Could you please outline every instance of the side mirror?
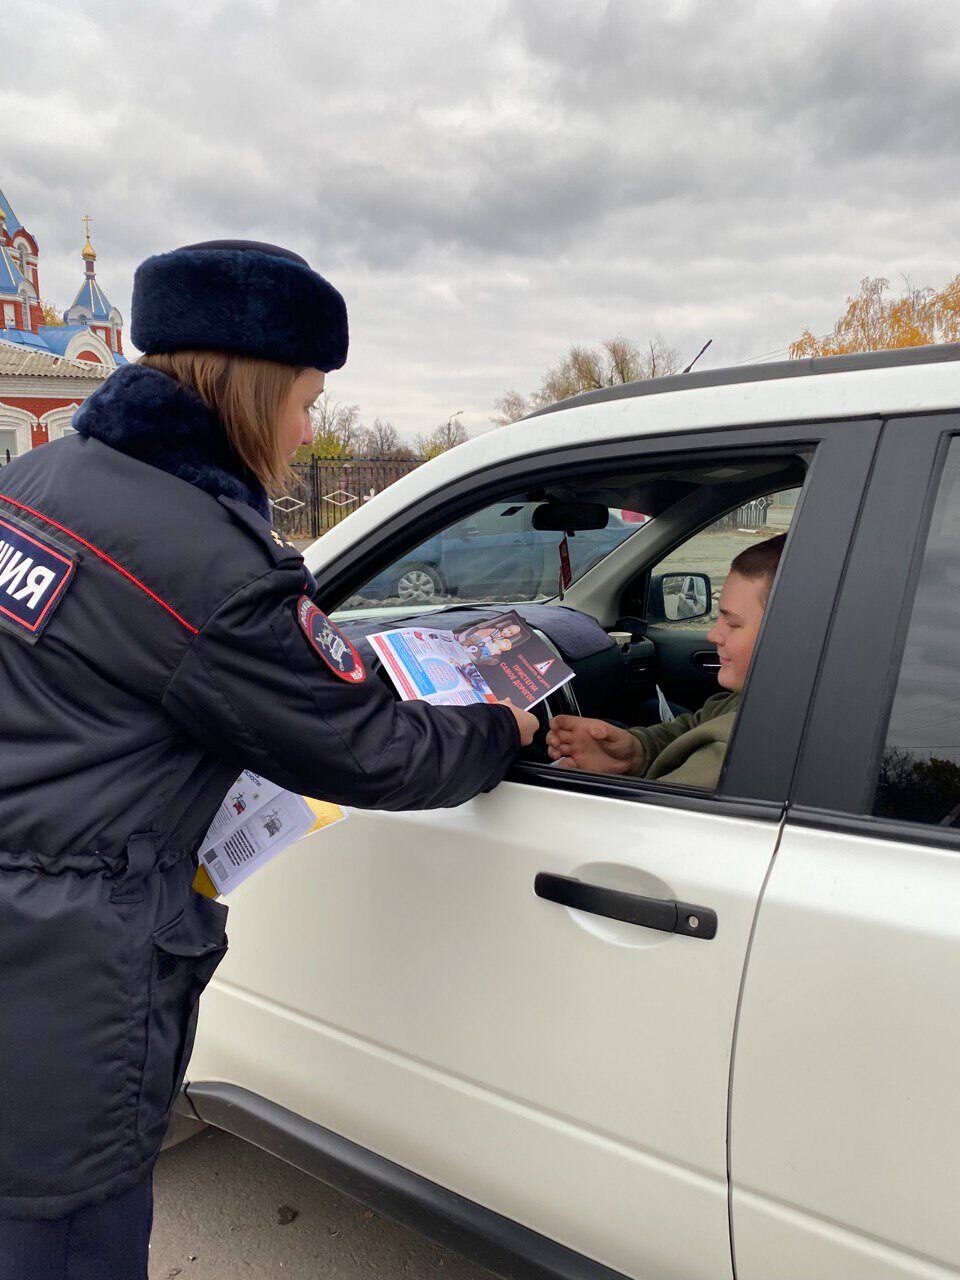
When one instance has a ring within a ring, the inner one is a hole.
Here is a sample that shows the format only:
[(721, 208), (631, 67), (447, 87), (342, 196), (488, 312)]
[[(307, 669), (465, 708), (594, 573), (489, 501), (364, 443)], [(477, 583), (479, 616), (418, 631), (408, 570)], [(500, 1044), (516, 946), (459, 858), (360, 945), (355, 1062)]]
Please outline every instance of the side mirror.
[(649, 588), (646, 613), (647, 620), (651, 622), (668, 621), (686, 621), (709, 616), (712, 605), (712, 591), (710, 578), (704, 574), (671, 573), (652, 576)]

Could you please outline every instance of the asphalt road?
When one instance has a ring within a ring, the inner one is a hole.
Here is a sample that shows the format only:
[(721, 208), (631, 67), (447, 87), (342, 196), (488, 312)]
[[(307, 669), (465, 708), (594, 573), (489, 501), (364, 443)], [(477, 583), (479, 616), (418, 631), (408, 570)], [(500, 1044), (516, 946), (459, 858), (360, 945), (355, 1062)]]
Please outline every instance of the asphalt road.
[(352, 1280), (403, 1277), (407, 1280), (441, 1276), (449, 1280), (492, 1280), (492, 1273), (469, 1263), (414, 1232), (376, 1214), (290, 1166), (222, 1132), (209, 1129), (162, 1154), (155, 1175), (155, 1221), (151, 1247), (150, 1280), (244, 1280), (262, 1277), (302, 1280)]

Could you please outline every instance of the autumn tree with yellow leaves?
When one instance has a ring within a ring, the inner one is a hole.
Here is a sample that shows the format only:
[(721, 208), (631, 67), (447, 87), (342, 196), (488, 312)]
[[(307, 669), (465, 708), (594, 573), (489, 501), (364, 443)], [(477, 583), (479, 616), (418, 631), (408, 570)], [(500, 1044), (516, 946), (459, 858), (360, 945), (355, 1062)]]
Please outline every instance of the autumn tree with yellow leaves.
[(880, 277), (862, 279), (857, 296), (847, 299), (847, 307), (829, 335), (817, 338), (807, 329), (788, 349), (791, 358), (838, 355), (871, 350), (911, 347), (960, 341), (960, 274), (941, 289), (907, 287), (900, 296), (890, 296), (889, 281)]

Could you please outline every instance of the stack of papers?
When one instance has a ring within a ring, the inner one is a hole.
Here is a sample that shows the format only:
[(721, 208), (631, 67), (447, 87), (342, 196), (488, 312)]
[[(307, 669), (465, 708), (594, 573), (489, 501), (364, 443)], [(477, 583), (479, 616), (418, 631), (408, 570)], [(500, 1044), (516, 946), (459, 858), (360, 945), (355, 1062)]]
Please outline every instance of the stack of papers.
[(234, 783), (217, 812), (205, 836), (199, 853), (200, 867), (193, 885), (197, 890), (213, 897), (227, 894), (291, 843), (307, 834), (343, 820), (348, 816), (340, 806), (299, 796), (246, 769)]

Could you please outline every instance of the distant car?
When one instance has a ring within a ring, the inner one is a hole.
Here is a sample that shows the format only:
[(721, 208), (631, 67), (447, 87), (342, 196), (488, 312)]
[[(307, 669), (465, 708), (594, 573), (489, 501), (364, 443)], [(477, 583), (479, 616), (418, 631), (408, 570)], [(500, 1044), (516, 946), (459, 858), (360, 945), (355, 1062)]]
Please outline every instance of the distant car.
[[(512, 608), (553, 645), (576, 674), (539, 711), (649, 724), (662, 700), (697, 709), (718, 687), (710, 616), (733, 554), (785, 529), (787, 541), (716, 790), (551, 767), (541, 735), (498, 788), (454, 810), (362, 813), (295, 844), (231, 895), (230, 951), (204, 997), (186, 1096), (195, 1112), (472, 1256), (500, 1276), (602, 1280), (928, 1280), (960, 1276), (960, 1109), (957, 1080), (960, 1030), (960, 345), (709, 372), (603, 390), (475, 440), (415, 470), (325, 535), (306, 553), (319, 596), (380, 678), (364, 635), (397, 624), (455, 630)], [(558, 535), (537, 532), (567, 520), (586, 529), (601, 510), (614, 511), (607, 546), (578, 532), (568, 542), (596, 561), (557, 596)], [(392, 588), (419, 563), (438, 576), (446, 595), (427, 604), (373, 599), (372, 582)], [(622, 509), (650, 515), (622, 538)], [(743, 525), (748, 503), (767, 527)]]
[[(557, 548), (563, 533), (537, 530), (532, 527), (532, 513), (538, 503), (501, 504), (459, 520), (411, 550), (406, 557), (363, 585), (363, 598), (372, 601), (394, 600), (404, 604), (433, 604), (449, 599), (468, 600), (493, 596), (500, 599), (555, 595), (558, 581)], [(575, 532), (568, 540), (572, 579), (576, 579), (637, 529), (647, 518), (632, 513), (629, 523), (616, 511), (610, 511), (606, 528)]]

